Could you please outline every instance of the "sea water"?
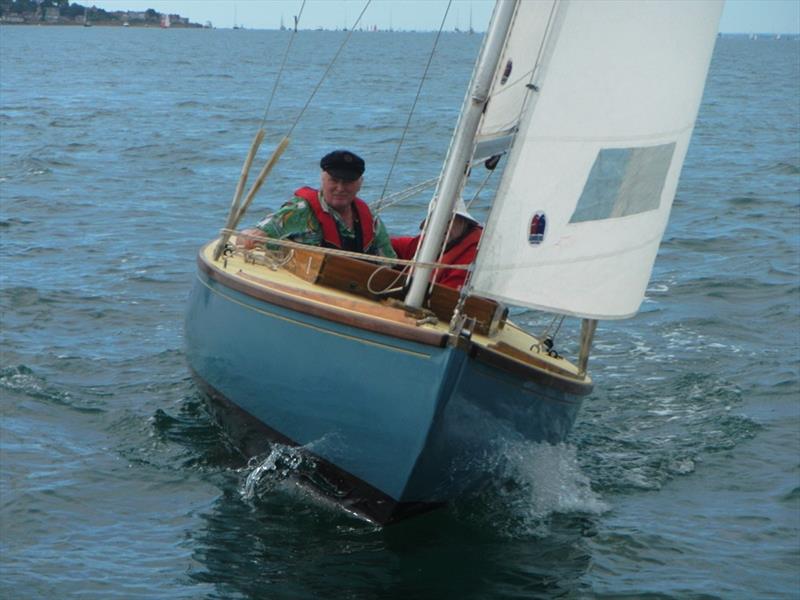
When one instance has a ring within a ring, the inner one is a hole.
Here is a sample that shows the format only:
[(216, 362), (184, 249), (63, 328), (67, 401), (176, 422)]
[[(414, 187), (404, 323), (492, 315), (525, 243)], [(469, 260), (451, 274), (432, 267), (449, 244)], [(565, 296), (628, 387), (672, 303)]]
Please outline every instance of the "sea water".
[[(2, 353), (0, 371), (0, 596), (13, 598), (797, 598), (800, 593), (800, 100), (800, 48), (797, 41), (720, 37), (670, 223), (640, 315), (628, 321), (600, 323), (591, 366), (596, 385), (567, 444), (551, 447), (498, 436), (495, 454), (483, 458), (496, 475), (494, 484), (450, 507), (381, 530), (292, 485), (290, 474), (304, 467), (302, 456), (279, 446), (267, 455), (246, 461), (206, 414), (183, 357), (182, 320), (198, 247), (221, 229), (248, 146), (262, 120), (268, 135), (258, 165), (294, 123), (345, 33), (301, 32), (294, 41), (274, 99), (266, 111), (290, 34), (256, 31), (1, 27), (0, 32), (0, 290)], [(348, 147), (367, 158), (364, 197), (370, 200), (438, 175), (480, 42), (480, 35), (443, 34), (423, 87), (418, 86), (435, 34), (357, 32), (296, 126), (283, 159), (245, 220), (251, 224), (304, 184), (315, 184), (319, 155), (334, 147)], [(382, 212), (390, 231), (412, 233), (424, 214), (425, 195)], [(542, 325), (538, 315), (516, 310), (514, 319), (536, 333)], [(394, 167), (397, 144), (417, 93), (419, 99)], [(489, 198), (483, 191), (474, 208), (481, 215)]]

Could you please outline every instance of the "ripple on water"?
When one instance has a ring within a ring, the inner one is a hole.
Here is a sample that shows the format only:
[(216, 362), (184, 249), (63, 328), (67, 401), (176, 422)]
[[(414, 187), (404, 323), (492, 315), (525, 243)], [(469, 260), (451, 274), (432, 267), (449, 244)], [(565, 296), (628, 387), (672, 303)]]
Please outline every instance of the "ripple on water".
[(48, 383), (46, 379), (38, 375), (31, 369), (24, 365), (0, 368), (0, 390), (12, 391), (28, 397), (63, 406), (82, 413), (100, 413), (105, 411), (103, 398), (92, 398), (84, 394), (75, 394), (71, 391)]
[(672, 478), (692, 473), (697, 463), (709, 454), (732, 449), (742, 442), (753, 438), (762, 427), (755, 421), (734, 411), (742, 405), (742, 392), (737, 386), (719, 380), (716, 376), (686, 373), (667, 378), (655, 389), (645, 382), (629, 381), (597, 395), (586, 404), (574, 434), (581, 452), (583, 469), (592, 474), (592, 482), (601, 493), (659, 489)]

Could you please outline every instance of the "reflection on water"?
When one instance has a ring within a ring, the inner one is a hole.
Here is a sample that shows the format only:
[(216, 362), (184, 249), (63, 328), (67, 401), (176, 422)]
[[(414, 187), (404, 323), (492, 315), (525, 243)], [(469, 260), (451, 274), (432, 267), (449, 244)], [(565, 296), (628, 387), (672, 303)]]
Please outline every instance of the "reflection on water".
[(203, 568), (189, 574), (197, 583), (214, 583), (221, 598), (329, 597), (333, 589), (340, 598), (425, 598), (554, 597), (588, 590), (581, 580), (592, 560), (583, 539), (594, 534), (592, 516), (551, 515), (534, 534), (523, 531), (510, 536), (508, 532), (488, 526), (498, 514), (478, 505), (442, 509), (380, 530), (331, 506), (311, 502), (303, 491), (284, 489), (254, 505), (242, 498), (235, 486), (227, 489), (201, 521), (206, 525), (189, 535), (196, 548), (193, 557)]

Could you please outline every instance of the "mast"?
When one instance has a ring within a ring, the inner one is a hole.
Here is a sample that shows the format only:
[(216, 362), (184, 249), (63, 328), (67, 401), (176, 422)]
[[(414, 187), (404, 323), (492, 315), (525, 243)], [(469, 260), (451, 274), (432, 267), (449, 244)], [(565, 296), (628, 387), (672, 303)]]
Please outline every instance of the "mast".
[(474, 34), (473, 24), (472, 17), (472, 3), (470, 3), (469, 25), (469, 31), (468, 29), (469, 34)]
[[(418, 258), (419, 262), (428, 263), (435, 262), (439, 255), (455, 204), (461, 193), (469, 166), (474, 146), (474, 140), (513, 17), (518, 0), (498, 0), (474, 74), (471, 91), (465, 100), (453, 140), (446, 159), (441, 180), (432, 212), (429, 216)], [(414, 271), (405, 303), (412, 307), (422, 307), (432, 271), (431, 267), (417, 266)]]

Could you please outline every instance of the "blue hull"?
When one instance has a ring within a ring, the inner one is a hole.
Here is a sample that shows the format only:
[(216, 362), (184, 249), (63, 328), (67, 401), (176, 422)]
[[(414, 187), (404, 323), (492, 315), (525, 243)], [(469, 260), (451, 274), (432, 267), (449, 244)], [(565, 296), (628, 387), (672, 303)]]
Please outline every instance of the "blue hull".
[(435, 345), (366, 329), (275, 304), (235, 288), (201, 267), (191, 294), (186, 323), (187, 356), (191, 369), (215, 403), (223, 421), (236, 422), (239, 440), (255, 452), (264, 438), (297, 445), (316, 458), (336, 496), (352, 500), (349, 508), (381, 523), (448, 501), (462, 493), (483, 473), (471, 471), (469, 465), (492, 441), (480, 427), (491, 420), (503, 423), (528, 440), (559, 442), (568, 434), (581, 403), (577, 395), (547, 387), (491, 365), (468, 343)]

